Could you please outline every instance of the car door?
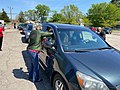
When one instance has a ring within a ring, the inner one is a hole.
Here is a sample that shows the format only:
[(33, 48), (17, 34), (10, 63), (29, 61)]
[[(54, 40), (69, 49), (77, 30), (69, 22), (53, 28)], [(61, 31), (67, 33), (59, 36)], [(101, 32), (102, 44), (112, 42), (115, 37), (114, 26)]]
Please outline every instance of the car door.
[[(46, 40), (47, 41), (53, 40), (53, 35), (48, 35), (50, 36), (45, 36), (41, 38), (42, 42), (41, 44), (42, 48), (42, 49), (39, 56), (41, 60), (45, 67), (48, 67), (47, 61), (50, 55), (50, 54), (48, 49), (44, 47), (45, 45)], [(44, 26), (43, 31), (50, 33), (53, 33), (53, 28), (49, 26)], [(54, 41), (52, 41), (52, 42), (53, 42)]]

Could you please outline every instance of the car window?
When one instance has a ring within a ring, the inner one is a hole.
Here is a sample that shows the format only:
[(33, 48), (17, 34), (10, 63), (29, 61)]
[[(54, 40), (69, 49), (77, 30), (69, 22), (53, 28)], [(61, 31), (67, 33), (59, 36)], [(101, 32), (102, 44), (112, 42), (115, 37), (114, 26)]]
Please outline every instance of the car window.
[(42, 31), (49, 32), (53, 32), (53, 29), (49, 26), (42, 26)]
[[(64, 44), (68, 44), (69, 40), (69, 36), (67, 32), (66, 31), (62, 32), (64, 31), (60, 32), (59, 33), (60, 39), (63, 45)], [(70, 36), (72, 37), (72, 32), (70, 32)]]
[(53, 30), (53, 28), (49, 26), (43, 26), (42, 29), (43, 30), (41, 31), (51, 34), (45, 37), (43, 37), (47, 40), (53, 42), (51, 43), (55, 43), (55, 36)]
[(42, 26), (42, 31), (46, 31), (47, 30), (47, 26)]

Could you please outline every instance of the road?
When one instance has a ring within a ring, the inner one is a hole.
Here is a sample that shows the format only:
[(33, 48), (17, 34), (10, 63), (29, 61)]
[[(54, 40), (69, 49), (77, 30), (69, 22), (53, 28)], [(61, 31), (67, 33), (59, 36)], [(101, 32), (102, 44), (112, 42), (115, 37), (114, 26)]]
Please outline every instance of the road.
[(3, 51), (1, 52), (0, 53), (0, 90), (52, 90), (51, 85), (50, 87), (50, 83), (47, 77), (42, 69), (40, 70), (41, 76), (43, 79), (43, 81), (38, 83), (33, 83), (28, 80), (28, 68), (27, 68), (30, 64), (28, 54), (27, 56), (26, 50), (27, 44), (22, 42), (23, 40), (23, 34), (22, 36), (18, 30), (11, 30), (9, 29), (4, 32)]
[[(26, 50), (27, 44), (22, 42), (24, 41), (23, 37), (18, 30), (6, 30), (4, 33), (3, 50), (4, 51), (0, 52), (0, 90), (52, 90), (50, 83), (46, 75), (42, 69), (42, 67), (40, 71), (41, 75), (41, 76), (43, 79), (43, 81), (38, 83), (33, 83), (28, 80), (28, 68), (27, 68), (29, 65), (29, 58), (26, 52)], [(120, 35), (112, 34), (111, 35), (107, 35), (107, 39), (106, 41), (111, 45), (120, 50)]]
[(120, 50), (120, 33), (115, 33), (111, 34), (107, 34), (107, 36), (105, 37), (107, 37), (106, 41), (112, 46), (117, 49)]

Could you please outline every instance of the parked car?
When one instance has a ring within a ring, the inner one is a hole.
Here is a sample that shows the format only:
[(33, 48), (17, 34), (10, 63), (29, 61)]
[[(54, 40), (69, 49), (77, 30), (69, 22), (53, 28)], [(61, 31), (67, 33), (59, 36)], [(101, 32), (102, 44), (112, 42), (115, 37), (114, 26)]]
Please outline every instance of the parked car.
[[(74, 25), (60, 24), (55, 24), (47, 23), (49, 24), (44, 24), (43, 27), (50, 27), (51, 29), (52, 35), (48, 37), (46, 36), (47, 39), (45, 40), (42, 51), (41, 51), (39, 56), (42, 67), (49, 72), (46, 72), (49, 77), (50, 77), (51, 85), (53, 86), (54, 90), (120, 90), (120, 51), (117, 50), (112, 47), (106, 42), (100, 38), (100, 36), (93, 32), (89, 29), (87, 28)], [(43, 29), (44, 32), (50, 32), (44, 29)], [(52, 55), (52, 60), (51, 58)]]
[(25, 33), (26, 32), (28, 23), (24, 23), (22, 31), (24, 35)]
[(23, 30), (23, 27), (24, 23), (22, 23), (18, 25), (17, 28), (19, 30)]
[(107, 27), (102, 30), (104, 30), (106, 34), (111, 34), (112, 32), (112, 28)]
[(90, 27), (91, 30), (95, 32), (97, 32), (97, 28), (95, 27)]
[(33, 24), (29, 23), (30, 24), (27, 24), (25, 32), (24, 30), (25, 36), (25, 41), (28, 42), (28, 40), (30, 33), (33, 29)]
[(120, 30), (120, 25), (118, 25), (113, 28), (116, 30)]

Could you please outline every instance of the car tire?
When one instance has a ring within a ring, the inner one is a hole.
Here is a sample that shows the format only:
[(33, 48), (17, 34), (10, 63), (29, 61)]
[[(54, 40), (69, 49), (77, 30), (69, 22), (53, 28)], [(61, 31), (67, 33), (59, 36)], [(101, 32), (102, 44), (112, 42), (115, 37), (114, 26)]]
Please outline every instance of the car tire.
[(25, 42), (28, 43), (28, 39), (27, 38)]
[(57, 74), (54, 76), (53, 85), (54, 90), (69, 90), (67, 85), (64, 79), (58, 74)]
[(28, 40), (25, 35), (24, 39), (25, 37), (25, 43), (28, 43)]

